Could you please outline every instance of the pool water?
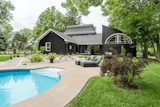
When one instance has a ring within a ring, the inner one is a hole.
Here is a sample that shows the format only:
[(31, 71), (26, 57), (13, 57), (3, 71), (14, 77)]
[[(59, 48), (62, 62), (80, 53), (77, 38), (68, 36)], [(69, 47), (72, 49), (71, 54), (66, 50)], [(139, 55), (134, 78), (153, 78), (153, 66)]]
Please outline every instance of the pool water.
[(44, 69), (28, 70), (10, 70), (0, 71), (0, 107), (5, 107), (22, 101), (37, 95), (49, 89), (58, 83), (61, 78), (61, 77), (57, 72), (62, 70), (64, 69), (50, 68), (42, 68)]

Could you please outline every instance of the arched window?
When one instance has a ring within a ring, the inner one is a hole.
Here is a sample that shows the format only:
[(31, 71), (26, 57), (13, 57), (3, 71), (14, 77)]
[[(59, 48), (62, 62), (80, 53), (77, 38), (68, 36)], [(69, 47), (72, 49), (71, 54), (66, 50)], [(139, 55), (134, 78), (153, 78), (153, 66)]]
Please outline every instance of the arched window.
[(132, 40), (126, 35), (122, 33), (115, 33), (111, 35), (106, 39), (105, 44), (132, 44)]

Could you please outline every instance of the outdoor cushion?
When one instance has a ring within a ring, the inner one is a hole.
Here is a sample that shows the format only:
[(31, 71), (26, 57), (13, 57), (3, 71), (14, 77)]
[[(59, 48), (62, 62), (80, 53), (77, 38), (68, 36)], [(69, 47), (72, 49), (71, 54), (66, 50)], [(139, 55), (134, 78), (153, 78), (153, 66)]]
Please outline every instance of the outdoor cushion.
[(99, 63), (102, 58), (102, 56), (98, 56), (97, 58), (91, 61), (81, 61), (80, 64), (82, 67), (97, 67)]
[(91, 61), (95, 61), (95, 62), (99, 59), (95, 58), (95, 59)]

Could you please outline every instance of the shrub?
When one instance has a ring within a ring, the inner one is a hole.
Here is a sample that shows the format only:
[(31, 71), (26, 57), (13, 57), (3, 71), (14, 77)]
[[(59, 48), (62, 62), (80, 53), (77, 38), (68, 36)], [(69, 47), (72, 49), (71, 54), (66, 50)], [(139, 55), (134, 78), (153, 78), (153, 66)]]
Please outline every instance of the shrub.
[(28, 57), (31, 63), (32, 62), (41, 62), (43, 58), (42, 58), (41, 54), (40, 56), (41, 51), (37, 51), (39, 50), (35, 51), (35, 53), (31, 55), (28, 56), (30, 57)]
[(41, 46), (40, 48), (41, 52), (44, 52), (45, 50), (45, 46)]
[(65, 54), (68, 56), (69, 54), (70, 53)]
[(56, 56), (57, 58), (57, 54), (55, 53), (49, 53), (48, 58), (49, 59), (55, 59)]
[(39, 55), (41, 54), (34, 53), (36, 54), (33, 54), (29, 56), (29, 60), (32, 62), (41, 62), (43, 58)]
[(124, 57), (125, 57), (126, 50), (125, 49), (123, 45), (121, 47), (121, 56)]
[[(148, 65), (148, 61), (147, 59), (143, 60), (139, 60), (138, 62), (133, 62), (132, 59), (133, 59), (131, 54), (129, 53), (125, 56), (127, 57), (121, 57), (123, 58), (122, 60), (118, 60), (117, 56), (117, 51), (112, 48), (109, 49), (112, 50), (113, 50), (115, 54), (114, 55), (112, 59), (109, 59), (105, 58), (105, 62), (102, 63), (100, 75), (103, 76), (105, 76), (105, 72), (106, 74), (107, 72), (108, 76), (113, 75), (114, 79), (114, 83), (118, 86), (120, 87), (122, 86), (132, 88), (134, 88), (130, 86), (132, 86), (139, 87), (133, 83), (133, 79), (134, 81), (135, 77), (137, 77), (141, 80), (144, 80), (140, 77), (140, 73), (141, 74), (143, 70), (141, 69), (145, 67), (145, 63), (146, 64)], [(121, 53), (119, 56), (125, 55)]]

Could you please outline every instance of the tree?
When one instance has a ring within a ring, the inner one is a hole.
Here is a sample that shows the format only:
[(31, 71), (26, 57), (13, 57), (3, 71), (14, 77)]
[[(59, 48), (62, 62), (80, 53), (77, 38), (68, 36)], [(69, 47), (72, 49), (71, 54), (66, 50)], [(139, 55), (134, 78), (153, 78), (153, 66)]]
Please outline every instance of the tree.
[[(7, 24), (13, 17), (10, 11), (14, 10), (14, 6), (12, 5), (10, 1), (1, 0), (0, 3), (0, 50), (2, 50), (6, 49), (8, 42), (7, 44), (9, 36), (8, 35), (11, 35), (9, 34), (12, 29), (11, 25)], [(9, 30), (10, 28), (10, 31)]]
[(33, 35), (31, 36), (36, 38), (34, 39), (36, 39), (50, 28), (63, 32), (65, 28), (64, 25), (64, 23), (63, 23), (65, 19), (64, 20), (64, 15), (57, 10), (56, 9), (53, 5), (51, 8), (47, 8), (44, 12), (42, 12), (38, 18), (36, 25), (33, 30)]
[(59, 12), (53, 5), (51, 8), (47, 8), (44, 12), (42, 12), (38, 18), (36, 25), (33, 30), (32, 38), (33, 36), (35, 40), (50, 28), (57, 30), (61, 32), (64, 32), (66, 30), (66, 26), (72, 25), (76, 25), (81, 24), (81, 17), (78, 13), (75, 8), (69, 8), (65, 6), (62, 7), (66, 8), (67, 12), (64, 16), (61, 12)]
[(5, 45), (5, 49), (7, 49), (10, 45), (11, 47), (11, 41), (12, 39), (11, 38), (13, 34), (13, 27), (9, 24), (4, 24), (2, 27), (2, 34), (5, 38), (5, 43), (6, 41)]
[(80, 15), (75, 7), (70, 7), (67, 5), (63, 3), (60, 5), (67, 10), (67, 13), (65, 15), (65, 19), (66, 19), (64, 23), (65, 23), (65, 26), (73, 25), (77, 25), (82, 24), (81, 19), (81, 15)]
[(14, 10), (14, 6), (12, 5), (10, 1), (1, 0), (0, 3), (0, 11), (1, 9), (0, 14), (0, 25), (2, 25), (10, 21), (13, 17), (10, 11)]
[(5, 37), (2, 36), (2, 34), (0, 34), (0, 51), (3, 51), (5, 48), (6, 42), (5, 41)]
[(14, 41), (12, 43), (12, 47), (17, 48), (20, 52), (21, 49), (25, 47), (27, 40), (27, 35), (23, 34), (25, 33), (16, 32), (14, 36), (12, 41)]

